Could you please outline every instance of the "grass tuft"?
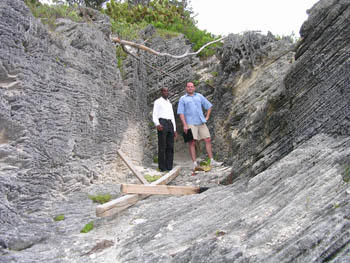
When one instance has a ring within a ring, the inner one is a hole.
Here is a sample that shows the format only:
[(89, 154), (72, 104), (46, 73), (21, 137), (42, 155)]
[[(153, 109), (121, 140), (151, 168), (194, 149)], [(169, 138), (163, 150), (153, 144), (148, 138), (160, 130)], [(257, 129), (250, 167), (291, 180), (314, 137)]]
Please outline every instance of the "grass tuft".
[(96, 203), (103, 204), (110, 201), (111, 200), (111, 196), (110, 194), (107, 194), (103, 195), (94, 195), (96, 196), (90, 195), (88, 196), (92, 201)]
[(94, 227), (94, 222), (92, 221), (90, 222), (84, 226), (82, 230), (81, 229), (80, 233), (87, 233), (91, 231)]
[(153, 182), (161, 178), (161, 176), (159, 175), (149, 175), (147, 174), (144, 176), (147, 181), (149, 182)]
[(54, 220), (57, 221), (61, 221), (65, 219), (65, 216), (62, 214), (55, 216)]

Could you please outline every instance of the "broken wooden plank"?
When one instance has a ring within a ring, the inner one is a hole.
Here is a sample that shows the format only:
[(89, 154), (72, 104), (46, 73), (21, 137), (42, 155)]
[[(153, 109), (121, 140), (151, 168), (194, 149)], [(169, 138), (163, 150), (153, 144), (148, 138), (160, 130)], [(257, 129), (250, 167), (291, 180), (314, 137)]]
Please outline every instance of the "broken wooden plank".
[(197, 194), (202, 192), (206, 190), (208, 190), (209, 189), (205, 187), (185, 186), (179, 186), (157, 185), (147, 185), (127, 184), (122, 184), (121, 187), (121, 193), (138, 194), (160, 195), (186, 195)]
[(149, 184), (149, 182), (145, 179), (143, 175), (137, 171), (130, 161), (129, 161), (124, 153), (120, 150), (117, 151), (118, 154), (121, 158), (134, 174), (140, 181), (141, 183), (145, 184)]
[[(133, 205), (139, 201), (137, 200), (141, 200), (149, 196), (150, 195), (143, 195), (133, 194), (131, 195), (126, 195), (96, 207), (96, 216), (101, 217), (103, 217), (110, 216), (127, 208)], [(156, 181), (153, 182), (149, 185), (162, 185), (167, 184), (172, 181), (175, 177), (179, 175), (180, 170), (181, 166), (176, 166), (176, 167)]]

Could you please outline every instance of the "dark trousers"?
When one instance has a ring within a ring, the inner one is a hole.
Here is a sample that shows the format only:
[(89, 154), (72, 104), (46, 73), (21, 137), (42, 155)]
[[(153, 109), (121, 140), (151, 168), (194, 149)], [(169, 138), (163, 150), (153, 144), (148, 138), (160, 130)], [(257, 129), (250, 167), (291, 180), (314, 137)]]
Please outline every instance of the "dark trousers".
[(158, 166), (161, 171), (170, 170), (173, 168), (174, 145), (174, 129), (171, 120), (161, 119), (159, 119), (160, 124), (164, 127), (162, 131), (157, 131), (158, 135)]

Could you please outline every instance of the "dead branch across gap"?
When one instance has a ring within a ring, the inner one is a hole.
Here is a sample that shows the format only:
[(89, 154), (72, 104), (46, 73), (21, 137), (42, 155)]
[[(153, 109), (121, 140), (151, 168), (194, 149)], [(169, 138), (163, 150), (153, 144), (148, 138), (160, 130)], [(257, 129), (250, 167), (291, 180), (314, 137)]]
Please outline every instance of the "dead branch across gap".
[(143, 50), (152, 54), (159, 56), (166, 56), (177, 59), (183, 58), (187, 56), (192, 56), (197, 55), (206, 47), (214, 43), (221, 41), (227, 37), (223, 37), (213, 41), (209, 42), (201, 47), (198, 51), (194, 52), (189, 52), (188, 50), (185, 54), (179, 55), (174, 55), (167, 53), (162, 53), (148, 47), (144, 46), (144, 45), (129, 41), (123, 40), (117, 37), (112, 38), (111, 36), (111, 40), (122, 45), (132, 46), (132, 47)]

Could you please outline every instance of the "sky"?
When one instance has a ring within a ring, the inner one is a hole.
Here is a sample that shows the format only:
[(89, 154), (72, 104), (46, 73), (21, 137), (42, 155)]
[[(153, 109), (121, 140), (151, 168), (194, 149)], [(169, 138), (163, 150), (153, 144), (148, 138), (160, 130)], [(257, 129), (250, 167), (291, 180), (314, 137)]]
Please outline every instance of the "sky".
[(191, 0), (191, 5), (195, 14), (199, 14), (194, 18), (198, 21), (197, 25), (201, 30), (205, 30), (216, 35), (226, 35), (230, 33), (240, 33), (249, 30), (257, 30), (264, 34), (269, 31), (275, 35), (291, 35), (293, 31), (295, 36), (299, 38), (299, 31), (301, 26), (308, 16), (306, 11), (312, 7), (319, 0)]

